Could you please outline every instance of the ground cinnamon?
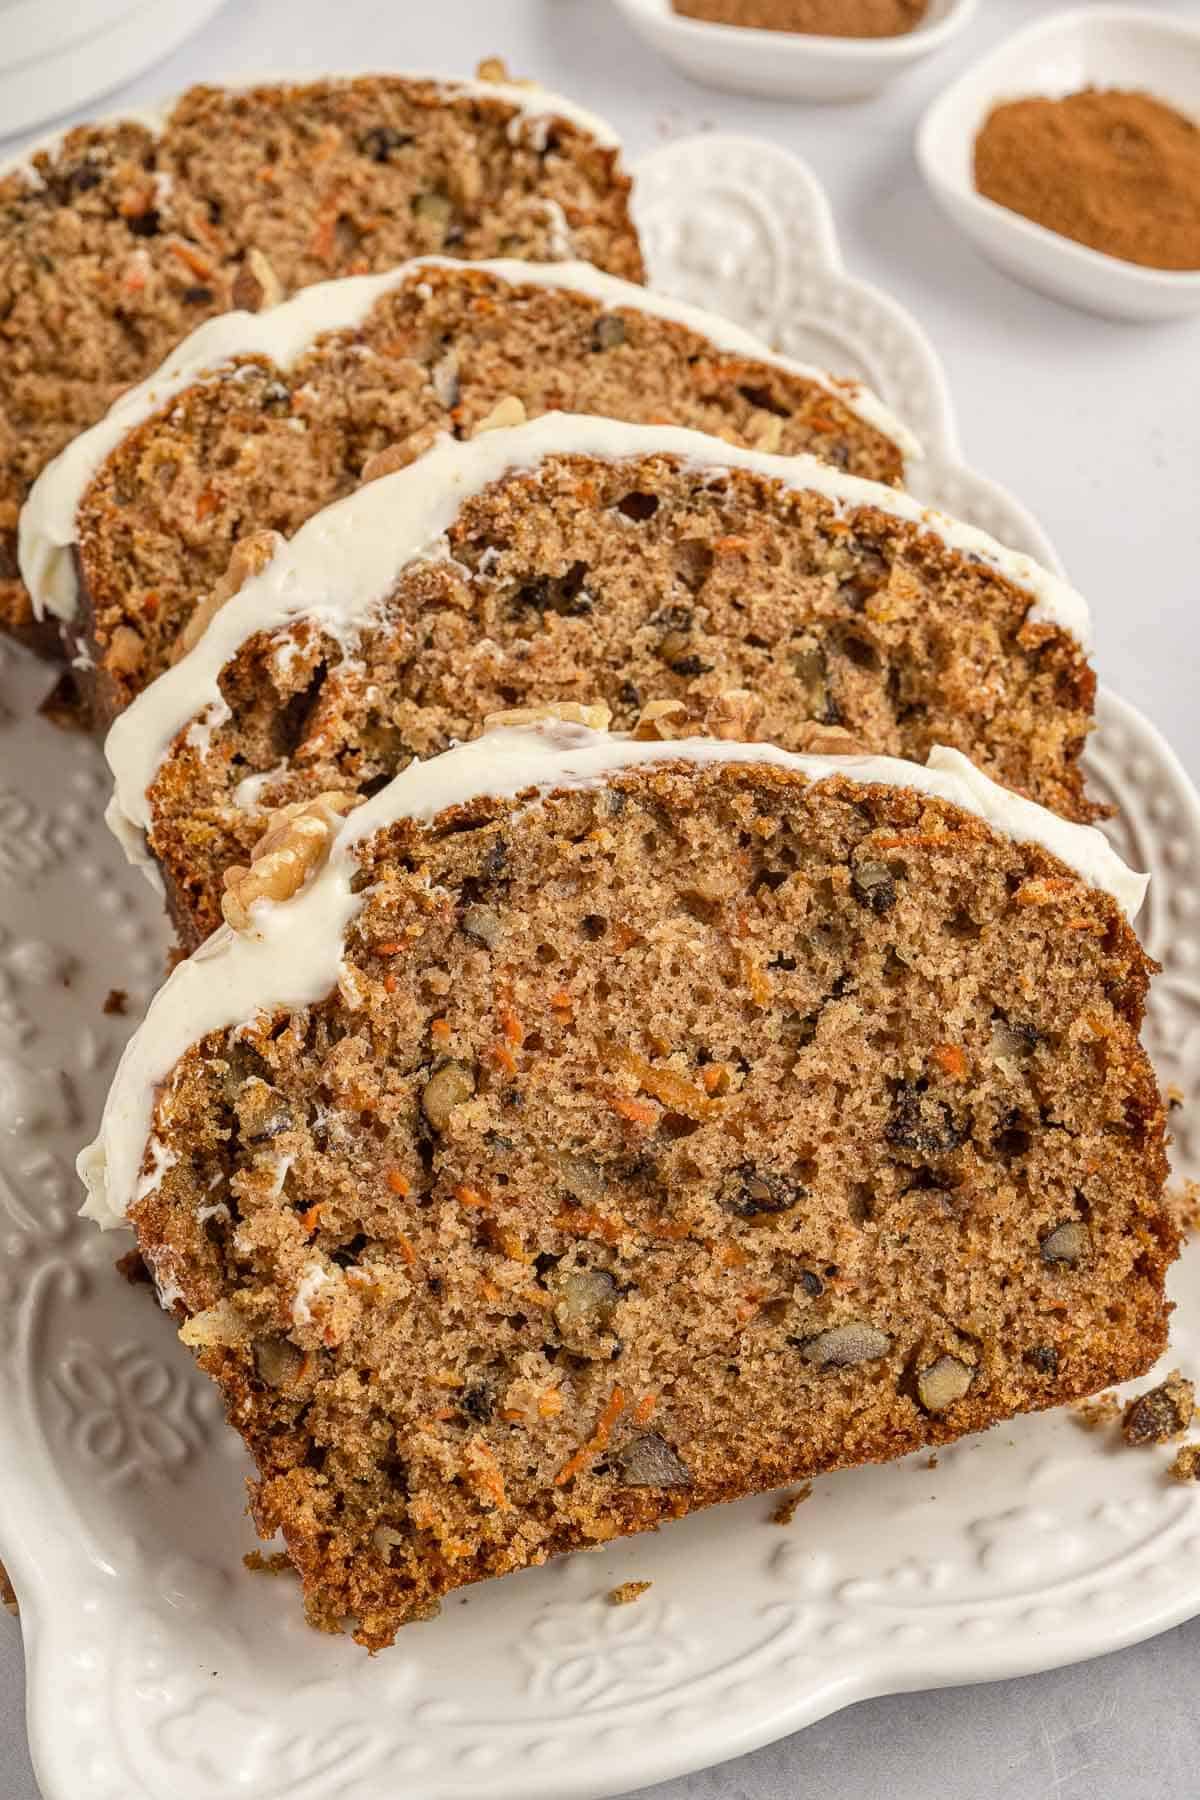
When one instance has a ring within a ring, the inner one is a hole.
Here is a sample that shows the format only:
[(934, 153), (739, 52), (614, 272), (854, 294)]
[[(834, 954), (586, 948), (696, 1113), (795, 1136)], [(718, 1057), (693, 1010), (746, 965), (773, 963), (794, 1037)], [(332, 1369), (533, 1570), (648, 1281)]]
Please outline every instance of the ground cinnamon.
[(1167, 105), (1142, 92), (1088, 89), (1058, 99), (1030, 98), (1002, 104), (992, 111), (975, 140), (974, 183), (982, 195), (1064, 236), (1127, 261), (1159, 269), (1200, 270), (1200, 127)]
[(676, 13), (705, 22), (782, 31), (800, 34), (860, 38), (894, 37), (911, 31), (920, 23), (928, 8), (928, 0), (671, 0)]

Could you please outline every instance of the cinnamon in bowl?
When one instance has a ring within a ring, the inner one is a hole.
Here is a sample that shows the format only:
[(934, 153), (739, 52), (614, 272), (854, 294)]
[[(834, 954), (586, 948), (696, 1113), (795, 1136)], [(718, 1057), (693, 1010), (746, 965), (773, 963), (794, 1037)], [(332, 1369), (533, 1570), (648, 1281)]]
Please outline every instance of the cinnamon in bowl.
[(1175, 109), (1144, 92), (1088, 88), (1056, 99), (1032, 97), (999, 104), (987, 117), (974, 143), (974, 184), (980, 195), (1046, 228), (1103, 253), (1153, 269), (1200, 271), (1200, 126)]
[(928, 11), (928, 0), (671, 0), (675, 13), (705, 23), (778, 31), (804, 35), (853, 38), (881, 38), (901, 36), (916, 29)]

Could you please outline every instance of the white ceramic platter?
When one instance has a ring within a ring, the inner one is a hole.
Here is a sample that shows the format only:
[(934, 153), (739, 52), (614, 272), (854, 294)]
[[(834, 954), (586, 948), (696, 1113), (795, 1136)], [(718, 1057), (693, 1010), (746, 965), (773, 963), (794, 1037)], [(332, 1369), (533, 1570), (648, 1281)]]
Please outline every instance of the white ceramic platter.
[[(34, 716), (46, 673), (0, 646), (0, 1467), (0, 1550), (22, 1602), (33, 1762), (49, 1800), (598, 1800), (750, 1749), (862, 1696), (1037, 1670), (1128, 1644), (1200, 1611), (1200, 1492), (1166, 1480), (1170, 1451), (1117, 1449), (1064, 1414), (1025, 1419), (926, 1458), (822, 1479), (787, 1529), (770, 1523), (771, 1500), (755, 1500), (469, 1592), (376, 1658), (303, 1626), (292, 1577), (247, 1574), (239, 1560), (255, 1543), (244, 1509), (245, 1456), (147, 1289), (130, 1290), (112, 1268), (128, 1241), (79, 1222), (72, 1155), (91, 1130), (128, 1021), (102, 1010), (110, 988), (125, 988), (135, 1017), (155, 982), (166, 942), (152, 897), (100, 823), (107, 782), (96, 749)], [(708, 278), (710, 299), (749, 298), (754, 323), (797, 329), (806, 305), (823, 321), (823, 348), (871, 375), (936, 448), (932, 481), (1003, 538), (1045, 550), (1028, 516), (955, 462), (948, 406), (932, 354), (903, 314), (837, 271), (823, 213), (805, 212), (806, 188), (792, 184), (784, 214), (717, 145), (651, 160), (644, 195), (655, 265), (668, 286)], [(1164, 1080), (1200, 1089), (1200, 809), (1176, 761), (1149, 725), (1106, 695), (1090, 760), (1095, 791), (1121, 806), (1120, 846), (1155, 877), (1141, 929), (1162, 963), (1148, 1036)], [(1200, 1251), (1176, 1268), (1173, 1363), (1200, 1368)], [(715, 195), (754, 224), (705, 251), (697, 235)], [(1176, 1125), (1181, 1166), (1198, 1169), (1200, 1130), (1186, 1107)], [(609, 1607), (606, 1591), (630, 1578), (654, 1583), (636, 1605)]]

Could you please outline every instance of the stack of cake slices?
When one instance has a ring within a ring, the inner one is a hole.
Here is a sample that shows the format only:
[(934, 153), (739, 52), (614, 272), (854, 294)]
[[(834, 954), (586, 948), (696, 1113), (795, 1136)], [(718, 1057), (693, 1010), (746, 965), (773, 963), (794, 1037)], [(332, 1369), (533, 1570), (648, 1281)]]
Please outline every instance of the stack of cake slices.
[[(1139, 1034), (1151, 968), (1130, 926), (1145, 889), (1097, 831), (1080, 764), (1095, 704), (1086, 607), (1062, 580), (904, 491), (913, 440), (864, 389), (778, 357), (729, 325), (644, 290), (623, 175), (601, 127), (524, 88), (372, 79), (184, 97), (164, 124), (84, 129), (13, 178), (1, 261), (71, 242), (120, 282), (143, 269), (160, 331), (132, 333), (93, 282), (79, 338), (15, 349), (65, 401), (56, 425), (12, 432), (11, 493), (24, 504), (10, 618), (71, 658), (80, 708), (107, 733), (114, 829), (162, 889), (185, 951), (127, 1048), (81, 1172), (98, 1222), (133, 1226), (146, 1267), (256, 1460), (256, 1524), (284, 1538), (312, 1623), (378, 1648), (460, 1585), (825, 1470), (897, 1456), (1142, 1373), (1165, 1346), (1164, 1276), (1178, 1243), (1166, 1206), (1163, 1107)], [(175, 293), (189, 229), (210, 247), (203, 301)], [(146, 373), (193, 306), (214, 317)]]

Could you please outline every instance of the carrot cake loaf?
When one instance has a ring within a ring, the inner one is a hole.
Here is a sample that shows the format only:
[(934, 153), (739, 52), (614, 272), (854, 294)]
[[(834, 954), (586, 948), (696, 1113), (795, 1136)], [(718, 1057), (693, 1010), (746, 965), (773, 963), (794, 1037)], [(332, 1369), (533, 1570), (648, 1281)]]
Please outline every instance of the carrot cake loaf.
[(351, 491), (383, 452), (396, 467), (446, 429), (467, 438), (491, 417), (558, 409), (691, 426), (772, 451), (811, 451), (857, 475), (899, 482), (912, 439), (865, 390), (772, 354), (738, 327), (581, 264), (463, 263), (423, 258), (391, 272), (319, 284), (264, 315), (227, 314), (200, 327), (152, 378), (122, 398), (102, 422), (73, 442), (42, 474), (21, 514), (20, 563), (36, 612), (61, 617), (67, 649), (99, 723), (109, 721), (173, 657), (181, 632), (221, 581), (235, 543), (264, 528), (291, 535), (315, 510)]
[(255, 859), (229, 877), (226, 927), (171, 975), (122, 1058), (97, 1140), (79, 1159), (93, 1218), (131, 1224), (160, 1291), (257, 1462), (252, 1512), (263, 1535), (282, 1529), (312, 1623), (380, 1648), (451, 1589), (749, 1493), (944, 1442), (1017, 1413), (1061, 1403), (1146, 1371), (1165, 1345), (1164, 1273), (1178, 1242), (1166, 1204), (1161, 1096), (1138, 1036), (1150, 967), (1127, 921), (1145, 889), (1094, 828), (1069, 823), (997, 787), (954, 750), (935, 750), (926, 768), (888, 758), (822, 758), (705, 737), (668, 743), (560, 724), (500, 725), (480, 738), (407, 770), (340, 821), (319, 802), (278, 817)]
[(857, 746), (922, 759), (935, 741), (963, 749), (991, 775), (1070, 816), (1089, 817), (1077, 758), (1090, 724), (1094, 679), (1085, 655), (1087, 609), (1065, 584), (971, 528), (925, 510), (908, 495), (805, 458), (777, 458), (684, 430), (550, 414), (522, 426), (441, 445), (315, 516), (287, 543), (260, 535), (238, 546), (247, 580), (213, 615), (195, 645), (117, 717), (106, 743), (118, 790), (110, 817), (134, 855), (157, 859), (184, 945), (193, 946), (217, 924), (223, 869), (245, 859), (270, 809), (325, 793), (370, 794), (409, 761), (473, 735), (490, 712), (554, 700), (603, 701), (623, 728), (652, 700), (699, 717), (724, 689), (752, 689), (758, 712), (737, 729), (792, 749)]
[(643, 268), (616, 141), (606, 126), (561, 98), (531, 85), (369, 73), (360, 77), (231, 89), (192, 87), (162, 114), (140, 114), (70, 129), (0, 171), (0, 625), (55, 651), (59, 633), (34, 621), (15, 558), (18, 511), (38, 471), (79, 431), (101, 417), (118, 394), (150, 373), (200, 321), (231, 308), (261, 309), (293, 290), (336, 275), (387, 269), (410, 255), (442, 251), (461, 257), (582, 258), (636, 282)]

